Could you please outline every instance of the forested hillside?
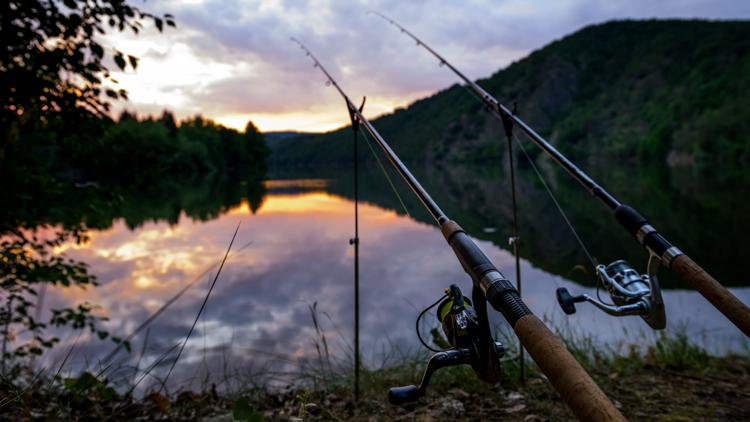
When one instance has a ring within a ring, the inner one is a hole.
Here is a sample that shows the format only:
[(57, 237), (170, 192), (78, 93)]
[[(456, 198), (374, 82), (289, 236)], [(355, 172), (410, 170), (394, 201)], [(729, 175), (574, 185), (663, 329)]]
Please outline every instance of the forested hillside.
[[(617, 21), (588, 27), (550, 44), (478, 83), (509, 107), (517, 101), (519, 115), (573, 159), (580, 162), (604, 157), (643, 162), (666, 162), (672, 165), (693, 165), (700, 170), (719, 163), (738, 175), (750, 165), (750, 22), (728, 22), (654, 20), (650, 21)], [(499, 159), (503, 150), (501, 125), (462, 87), (455, 85), (372, 122), (404, 159), (412, 161), (441, 162), (455, 160), (485, 161)], [(275, 163), (303, 163), (349, 161), (351, 152), (340, 143), (352, 142), (348, 128), (324, 134), (301, 136), (273, 141), (271, 161)], [(362, 159), (370, 152), (363, 147), (360, 151)]]

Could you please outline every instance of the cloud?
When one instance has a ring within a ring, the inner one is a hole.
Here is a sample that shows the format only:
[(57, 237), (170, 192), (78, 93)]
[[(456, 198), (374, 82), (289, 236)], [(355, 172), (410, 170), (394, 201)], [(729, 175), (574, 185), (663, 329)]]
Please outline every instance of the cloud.
[(722, 0), (610, 1), (578, 0), (534, 1), (425, 1), (403, 2), (394, 0), (360, 1), (311, 0), (233, 1), (206, 0), (177, 3), (162, 1), (147, 4), (147, 9), (159, 13), (171, 13), (176, 17), (178, 28), (159, 35), (154, 29), (138, 37), (120, 35), (107, 37), (111, 41), (130, 48), (143, 57), (139, 71), (129, 75), (119, 75), (123, 86), (131, 91), (132, 102), (127, 106), (149, 114), (169, 106), (180, 116), (197, 113), (242, 126), (245, 119), (260, 119), (261, 130), (289, 128), (324, 129), (346, 124), (348, 118), (335, 91), (323, 87), (324, 78), (288, 38), (293, 35), (307, 44), (353, 98), (367, 94), (370, 115), (389, 111), (454, 83), (455, 77), (386, 22), (366, 13), (370, 8), (389, 14), (442, 53), (473, 78), (485, 77), (534, 50), (586, 25), (614, 19), (666, 17), (725, 19), (750, 17), (750, 3), (739, 1)]

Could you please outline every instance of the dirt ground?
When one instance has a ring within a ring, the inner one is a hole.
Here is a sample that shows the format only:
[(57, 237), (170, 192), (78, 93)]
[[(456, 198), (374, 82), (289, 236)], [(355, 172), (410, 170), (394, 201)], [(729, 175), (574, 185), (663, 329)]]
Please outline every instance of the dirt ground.
[[(545, 378), (531, 368), (531, 374), (523, 385), (513, 382), (510, 375), (501, 383), (489, 385), (477, 380), (471, 371), (450, 379), (450, 371), (436, 376), (427, 395), (417, 402), (401, 406), (393, 406), (387, 402), (387, 386), (403, 384), (404, 378), (412, 379), (412, 375), (401, 371), (377, 371), (370, 373), (363, 384), (362, 398), (355, 404), (352, 399), (349, 381), (325, 388), (288, 390), (283, 392), (271, 392), (258, 388), (244, 390), (230, 396), (224, 396), (213, 389), (200, 394), (184, 391), (169, 398), (155, 392), (139, 399), (120, 396), (104, 384), (89, 376), (87, 386), (68, 389), (26, 389), (20, 392), (2, 391), (0, 397), (15, 395), (14, 400), (4, 400), (0, 420), (129, 420), (272, 421), (474, 421), (496, 420), (519, 421), (560, 421), (575, 420), (572, 414)], [(648, 360), (621, 358), (619, 363), (611, 361), (589, 371), (598, 384), (630, 421), (750, 421), (750, 358), (746, 357), (706, 358), (704, 364), (680, 368), (667, 365), (648, 364)]]
[[(508, 390), (498, 386), (488, 386), (487, 391), (469, 393), (458, 387), (451, 388), (442, 393), (433, 391), (417, 403), (394, 407), (388, 403), (384, 393), (382, 399), (365, 398), (355, 406), (349, 398), (344, 398), (334, 393), (324, 394), (311, 393), (306, 397), (291, 393), (286, 397), (267, 397), (265, 401), (258, 403), (258, 411), (271, 420), (331, 420), (364, 421), (398, 420), (405, 421), (484, 420), (533, 421), (564, 421), (576, 420), (547, 381), (540, 376), (534, 376), (517, 389)], [(626, 417), (633, 421), (750, 421), (750, 366), (745, 358), (734, 362), (728, 357), (724, 366), (710, 375), (697, 370), (678, 370), (645, 366), (626, 373), (592, 371), (593, 377)]]

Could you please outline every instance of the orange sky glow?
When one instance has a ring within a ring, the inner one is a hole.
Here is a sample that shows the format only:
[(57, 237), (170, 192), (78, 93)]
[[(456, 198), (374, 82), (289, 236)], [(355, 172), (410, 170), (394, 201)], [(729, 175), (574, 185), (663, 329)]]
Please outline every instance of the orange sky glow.
[(111, 51), (116, 49), (140, 58), (138, 70), (112, 71), (118, 87), (127, 89), (131, 100), (114, 104), (113, 113), (116, 117), (124, 108), (143, 116), (160, 114), (168, 108), (180, 119), (199, 114), (241, 131), (250, 119), (262, 131), (328, 131), (348, 124), (348, 113), (334, 88), (324, 86), (324, 77), (298, 47), (289, 41), (292, 36), (304, 42), (355, 102), (367, 95), (366, 117), (374, 118), (457, 83), (456, 76), (389, 24), (367, 12), (371, 10), (385, 12), (428, 43), (472, 79), (486, 77), (547, 44), (586, 26), (615, 19), (682, 18), (733, 19), (750, 16), (750, 4), (727, 0), (686, 2), (674, 0), (660, 1), (603, 2), (592, 0), (539, 1), (507, 0), (477, 0), (469, 5), (459, 0), (407, 2), (391, 0), (314, 0), (302, 2), (271, 0), (244, 1), (196, 0), (178, 2), (155, 0), (141, 6), (154, 14), (172, 13), (178, 26), (160, 33), (149, 23), (137, 36), (128, 32), (107, 34), (101, 42)]

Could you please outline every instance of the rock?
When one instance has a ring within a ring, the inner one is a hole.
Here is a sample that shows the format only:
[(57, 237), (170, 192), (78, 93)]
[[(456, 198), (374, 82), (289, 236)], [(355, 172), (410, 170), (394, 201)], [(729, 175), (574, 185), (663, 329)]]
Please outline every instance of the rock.
[(509, 407), (511, 408), (506, 408), (505, 411), (507, 413), (516, 413), (521, 411), (525, 409), (527, 405), (523, 404), (516, 404), (516, 405)]
[(154, 392), (144, 397), (144, 400), (149, 401), (154, 404), (159, 411), (164, 412), (169, 409), (171, 403), (169, 399), (165, 396), (157, 392)]
[(193, 402), (201, 400), (201, 396), (191, 391), (182, 391), (178, 396), (176, 400), (177, 403), (184, 404)]
[(524, 399), (524, 395), (518, 392), (511, 392), (506, 396), (506, 400), (511, 401), (518, 401)]
[(233, 414), (229, 413), (225, 414), (209, 416), (204, 417), (200, 420), (203, 422), (234, 422)]
[(443, 411), (448, 412), (455, 416), (465, 413), (465, 408), (462, 402), (454, 399), (452, 400), (443, 401), (441, 406)]

